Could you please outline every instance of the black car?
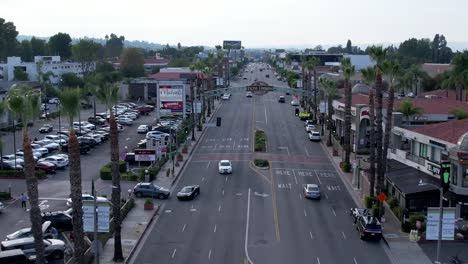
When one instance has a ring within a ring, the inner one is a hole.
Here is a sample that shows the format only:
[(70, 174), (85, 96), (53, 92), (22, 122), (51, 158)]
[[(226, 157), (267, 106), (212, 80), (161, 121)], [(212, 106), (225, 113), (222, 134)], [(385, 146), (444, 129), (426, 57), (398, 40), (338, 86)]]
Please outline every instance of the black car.
[(285, 97), (284, 96), (280, 96), (278, 100), (279, 103), (285, 103)]
[(60, 211), (56, 211), (58, 212), (45, 212), (41, 213), (42, 218), (42, 222), (49, 221), (51, 222), (51, 226), (57, 229), (59, 232), (72, 231), (73, 228), (72, 223), (72, 217), (68, 214), (64, 212)]
[(81, 144), (85, 144), (87, 145), (91, 148), (93, 148), (96, 144), (97, 146), (97, 143), (93, 138), (81, 136), (79, 138), (78, 136), (78, 141), (81, 146)]
[(355, 218), (355, 222), (356, 228), (360, 234), (360, 238), (364, 240), (365, 239), (369, 239), (380, 240), (382, 237), (382, 228), (380, 222), (375, 217), (368, 215), (359, 215)]
[(180, 200), (191, 200), (198, 196), (200, 193), (200, 186), (198, 185), (194, 185), (192, 186), (186, 186), (181, 189), (182, 190), (177, 193), (177, 198)]
[[(88, 144), (81, 142), (80, 144), (79, 142), (80, 150), (80, 154), (87, 154), (90, 150), (90, 146)], [(62, 151), (67, 152), (68, 152), (68, 144), (65, 144), (60, 147), (62, 147)]]

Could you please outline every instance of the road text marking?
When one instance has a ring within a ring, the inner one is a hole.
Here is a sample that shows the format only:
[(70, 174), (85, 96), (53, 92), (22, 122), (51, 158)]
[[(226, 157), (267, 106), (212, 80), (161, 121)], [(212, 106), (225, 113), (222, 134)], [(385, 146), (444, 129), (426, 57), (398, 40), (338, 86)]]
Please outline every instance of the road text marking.
[(182, 231), (183, 233), (186, 227), (186, 224), (185, 223), (182, 229)]
[(176, 249), (174, 249), (172, 254), (172, 258), (174, 258), (176, 253)]

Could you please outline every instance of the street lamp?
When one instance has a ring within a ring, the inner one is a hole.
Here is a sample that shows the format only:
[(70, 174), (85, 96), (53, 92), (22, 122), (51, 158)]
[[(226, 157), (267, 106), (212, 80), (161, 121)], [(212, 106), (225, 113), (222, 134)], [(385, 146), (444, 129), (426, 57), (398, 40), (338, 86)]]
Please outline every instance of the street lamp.
[(423, 182), (421, 178), (417, 186), (424, 186), (428, 185), (432, 186), (436, 188), (440, 191), (439, 207), (439, 211), (438, 230), (437, 251), (435, 264), (436, 263), (440, 264), (440, 254), (442, 235), (442, 230), (443, 210), (443, 188), (430, 183)]

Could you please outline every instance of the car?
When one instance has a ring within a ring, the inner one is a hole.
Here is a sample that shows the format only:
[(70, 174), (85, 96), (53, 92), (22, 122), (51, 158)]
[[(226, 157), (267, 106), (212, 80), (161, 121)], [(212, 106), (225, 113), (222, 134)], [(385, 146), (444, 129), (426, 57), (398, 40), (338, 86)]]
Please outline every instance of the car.
[(46, 139), (51, 140), (53, 142), (59, 144), (59, 145), (68, 143), (68, 141), (58, 135), (47, 135), (43, 138)]
[(42, 212), (41, 214), (42, 220), (43, 222), (47, 221), (51, 221), (51, 226), (57, 229), (57, 231), (61, 232), (72, 231), (73, 229), (72, 223), (72, 219), (71, 215), (66, 212), (62, 211), (58, 211), (54, 212)]
[(249, 92), (246, 93), (246, 97), (253, 97), (253, 93), (249, 91)]
[[(11, 240), (23, 238), (32, 237), (33, 235), (31, 229), (32, 228), (25, 228), (18, 230), (15, 232), (8, 235), (7, 235), (5, 240)], [(45, 239), (52, 238), (54, 237), (50, 231), (51, 222), (50, 221), (46, 221), (42, 223), (42, 230), (43, 236)]]
[(354, 219), (355, 220), (360, 216), (372, 216), (371, 210), (366, 208), (350, 208), (350, 214)]
[(102, 130), (97, 130), (92, 133), (97, 134), (101, 136), (101, 140), (105, 141), (109, 139), (110, 135), (111, 134)]
[(182, 190), (178, 192), (177, 195), (178, 200), (191, 200), (198, 196), (200, 193), (200, 186), (198, 185), (194, 185), (190, 186), (186, 186), (181, 189)]
[(230, 98), (230, 96), (226, 94), (222, 95), (221, 99), (224, 100), (229, 100)]
[(55, 156), (50, 156), (45, 158), (39, 159), (38, 163), (39, 162), (48, 162), (52, 163), (58, 167), (56, 168), (62, 169), (60, 168), (64, 168), (69, 165), (67, 164), (69, 163), (68, 159), (62, 158), (64, 157), (57, 156), (53, 155)]
[(129, 126), (133, 124), (133, 120), (131, 118), (125, 117), (121, 117), (119, 116), (116, 121), (119, 124), (123, 125), (127, 125)]
[(266, 74), (265, 77), (268, 78), (270, 77), (269, 74)]
[(33, 143), (41, 145), (43, 147), (48, 149), (49, 151), (50, 152), (59, 149), (60, 145), (52, 141), (47, 139), (42, 139), (44, 140), (34, 141)]
[(16, 159), (16, 165), (17, 164), (18, 164), (22, 166), (24, 166), (24, 159), (21, 158), (15, 155), (11, 154), (7, 155), (2, 156), (3, 162), (8, 161), (12, 163), (14, 163)]
[(304, 187), (304, 194), (305, 198), (313, 199), (317, 199), (320, 200), (321, 196), (320, 189), (319, 185), (315, 184), (306, 184)]
[(98, 134), (93, 133), (89, 133), (84, 136), (86, 136), (91, 138), (95, 140), (96, 142), (96, 144), (101, 144), (103, 140), (102, 141), (102, 136)]
[(13, 263), (17, 264), (36, 263), (36, 256), (33, 255), (29, 256), (24, 253), (21, 249), (11, 249), (13, 250), (1, 251), (0, 252), (0, 263), (3, 264), (8, 264)]
[(146, 139), (154, 138), (156, 139), (161, 138), (161, 136), (166, 134), (166, 133), (159, 131), (150, 131), (146, 133)]
[(292, 94), (288, 91), (284, 93), (287, 95), (291, 95)]
[(22, 171), (24, 169), (23, 165), (22, 165), (17, 162), (16, 166), (14, 161), (3, 160), (3, 161), (0, 165), (2, 168), (3, 166), (3, 170), (13, 170)]
[(80, 136), (79, 138), (78, 136), (78, 141), (81, 146), (81, 144), (85, 144), (87, 145), (91, 148), (95, 148), (93, 147), (97, 145), (97, 144), (96, 140), (94, 138), (87, 136)]
[(145, 106), (141, 106), (141, 107), (136, 108), (142, 116), (143, 115), (149, 115), (151, 111), (152, 112), (154, 109), (154, 107), (150, 108)]
[(96, 115), (96, 117), (92, 116), (88, 118), (88, 122), (92, 123), (90, 124), (99, 125), (104, 125), (106, 121), (105, 119), (101, 117)]
[(147, 133), (149, 129), (148, 125), (140, 125), (137, 129), (137, 133)]
[(367, 239), (380, 240), (382, 237), (382, 227), (380, 223), (377, 219), (377, 218), (370, 215), (358, 215), (354, 221), (354, 222), (362, 240)]
[(306, 132), (310, 132), (314, 130), (315, 130), (315, 125), (311, 124), (307, 124), (305, 128)]
[(220, 174), (226, 173), (231, 174), (232, 172), (232, 163), (228, 160), (220, 160), (218, 164), (218, 170)]
[(247, 80), (247, 77), (243, 77), (243, 80)]
[[(35, 161), (39, 160), (38, 159), (42, 157), (42, 154), (39, 152), (33, 151), (32, 153)], [(22, 151), (18, 151), (14, 154), (18, 157), (24, 160), (25, 159), (24, 156), (24, 152)]]
[(41, 170), (47, 173), (55, 173), (57, 169), (57, 166), (53, 163), (45, 161), (41, 161), (43, 162), (37, 162), (35, 166), (35, 170)]
[(59, 98), (52, 98), (50, 99), (49, 99), (48, 103), (51, 104), (59, 104), (60, 102)]
[(304, 127), (305, 127), (310, 124), (313, 125), (315, 124), (313, 120), (308, 119), (304, 121)]
[(42, 155), (46, 155), (49, 154), (49, 150), (48, 149), (41, 146), (42, 145), (32, 143), (31, 146), (34, 152), (35, 151), (41, 153)]
[[(6, 251), (16, 249), (20, 249), (27, 255), (35, 255), (35, 242), (33, 237), (26, 237), (28, 238), (23, 238), (5, 241), (1, 241), (1, 247), (2, 251)], [(64, 255), (65, 247), (65, 242), (61, 240), (55, 239), (44, 239), (44, 254), (46, 258), (50, 260), (53, 259), (60, 260), (58, 259), (63, 259)]]
[(0, 213), (2, 213), (3, 212), (5, 207), (4, 206), (2, 202), (0, 202)]
[[(82, 142), (79, 142), (80, 152), (80, 154), (86, 154), (90, 151), (90, 147), (89, 145)], [(62, 150), (62, 151), (67, 152), (68, 152), (68, 144), (66, 144), (61, 146)]]
[(312, 141), (321, 141), (321, 137), (320, 132), (316, 131), (310, 131), (310, 133), (308, 133), (309, 140)]
[[(89, 194), (82, 194), (82, 201), (94, 201), (94, 196), (93, 196)], [(99, 197), (99, 195), (96, 199), (98, 203), (109, 203), (109, 201), (108, 199), (104, 197)], [(72, 205), (72, 199), (70, 198), (68, 198), (66, 204), (69, 207), (73, 206)]]
[(136, 197), (145, 197), (143, 196), (150, 197), (155, 197), (159, 199), (168, 199), (170, 195), (170, 191), (169, 190), (154, 184), (150, 182), (149, 183), (145, 183), (141, 182), (143, 183), (139, 183), (133, 188), (133, 192)]
[(280, 103), (285, 103), (285, 101), (286, 101), (284, 96), (279, 96), (278, 101)]
[(137, 143), (137, 147), (140, 148), (146, 148), (147, 140), (146, 138), (141, 140)]
[(53, 131), (53, 125), (49, 124), (45, 124), (43, 125), (39, 128), (39, 132), (42, 133), (48, 133)]
[(299, 101), (297, 100), (292, 100), (291, 103), (292, 106), (299, 106)]

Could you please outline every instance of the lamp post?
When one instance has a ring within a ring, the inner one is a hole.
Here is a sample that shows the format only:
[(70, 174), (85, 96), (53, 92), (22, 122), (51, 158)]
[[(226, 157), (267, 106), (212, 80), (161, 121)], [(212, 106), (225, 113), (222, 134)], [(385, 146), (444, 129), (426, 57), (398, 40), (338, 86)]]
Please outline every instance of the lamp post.
[(442, 232), (443, 212), (443, 188), (430, 183), (426, 183), (422, 181), (422, 178), (419, 182), (418, 186), (422, 186), (429, 185), (435, 187), (439, 190), (440, 194), (439, 203), (439, 211), (438, 230), (437, 250), (436, 256), (436, 260), (435, 263), (440, 264), (440, 252), (441, 248)]

